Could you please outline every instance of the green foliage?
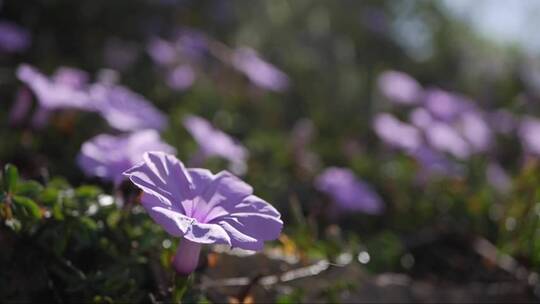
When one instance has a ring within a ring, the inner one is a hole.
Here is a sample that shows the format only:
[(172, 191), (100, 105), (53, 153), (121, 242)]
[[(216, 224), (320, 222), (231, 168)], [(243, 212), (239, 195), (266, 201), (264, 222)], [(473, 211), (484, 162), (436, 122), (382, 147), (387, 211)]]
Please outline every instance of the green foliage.
[[(63, 180), (55, 179), (44, 185), (38, 183), (19, 179), (15, 166), (8, 165), (3, 173), (11, 177), (9, 192), (2, 191), (0, 240), (4, 249), (0, 254), (0, 284), (8, 287), (0, 288), (0, 298), (6, 301), (14, 300), (21, 301), (56, 301), (61, 299), (87, 302), (146, 301), (151, 293), (155, 291), (154, 285), (157, 278), (152, 276), (149, 264), (159, 268), (164, 266), (157, 260), (148, 262), (163, 235), (140, 209), (135, 201), (129, 202), (130, 208), (118, 209), (114, 199), (95, 186), (72, 187)], [(164, 295), (154, 295), (156, 299)]]

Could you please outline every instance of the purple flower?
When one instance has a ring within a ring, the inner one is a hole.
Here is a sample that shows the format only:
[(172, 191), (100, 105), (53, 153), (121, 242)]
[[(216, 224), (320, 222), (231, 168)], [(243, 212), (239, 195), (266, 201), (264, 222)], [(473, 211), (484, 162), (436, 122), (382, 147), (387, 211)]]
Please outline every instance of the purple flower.
[(161, 151), (169, 153), (175, 153), (175, 149), (162, 141), (158, 133), (154, 130), (144, 130), (127, 135), (117, 136), (104, 134), (96, 136), (83, 144), (77, 160), (79, 165), (87, 176), (96, 176), (115, 183), (117, 185), (121, 183), (124, 179), (123, 172), (141, 162), (144, 153), (150, 151)]
[(209, 38), (202, 32), (192, 29), (182, 29), (173, 40), (169, 41), (158, 37), (153, 38), (148, 42), (147, 51), (151, 58), (158, 64), (162, 66), (171, 67), (181, 62), (186, 62), (193, 63), (201, 60), (205, 56), (208, 51), (208, 42)]
[(280, 92), (286, 90), (290, 84), (287, 75), (269, 63), (260, 58), (256, 51), (250, 48), (239, 48), (234, 51), (232, 59), (232, 63), (234, 68), (246, 75), (251, 82), (260, 87), (267, 90)]
[(208, 46), (210, 38), (205, 34), (198, 30), (190, 28), (184, 28), (180, 30), (176, 39), (174, 42), (175, 46), (179, 52), (181, 59), (191, 61), (197, 61), (201, 59), (205, 56), (208, 51)]
[(160, 65), (164, 65), (164, 66), (173, 64), (176, 60), (177, 52), (173, 44), (167, 41), (160, 38), (154, 38), (150, 40), (150, 41), (147, 47), (147, 51), (150, 56), (156, 63)]
[(464, 111), (469, 110), (472, 106), (472, 102), (465, 97), (436, 88), (432, 88), (425, 91), (424, 98), (424, 103), (427, 110), (429, 110), (434, 117), (440, 120), (449, 122), (455, 119)]
[(472, 111), (467, 111), (460, 115), (456, 123), (458, 129), (462, 135), (464, 139), (468, 142), (471, 149), (475, 152), (482, 152), (486, 151), (490, 148), (492, 141), (492, 132), (488, 124), (483, 115), (480, 111), (474, 111), (470, 110)]
[(76, 89), (83, 89), (89, 82), (89, 77), (88, 73), (79, 69), (64, 66), (57, 69), (52, 77), (53, 82), (67, 86)]
[(315, 180), (315, 187), (320, 191), (325, 193), (330, 196), (340, 209), (344, 211), (354, 211), (363, 212), (369, 214), (380, 214), (384, 208), (384, 204), (380, 198), (369, 185), (357, 179), (353, 172), (349, 169), (343, 168), (331, 167), (324, 170)]
[(409, 151), (415, 149), (423, 142), (419, 130), (412, 126), (402, 122), (390, 114), (385, 113), (383, 114), (378, 114), (374, 120), (373, 127), (376, 134), (386, 143), (391, 146)]
[(0, 21), (0, 52), (10, 53), (14, 53), (26, 50), (30, 46), (31, 40), (30, 33), (25, 29), (13, 23), (6, 21)]
[(526, 151), (524, 152), (536, 155), (540, 155), (540, 120), (536, 118), (532, 117), (524, 117), (521, 122), (518, 129), (518, 134), (521, 140), (523, 148)]
[(386, 71), (381, 74), (378, 79), (378, 86), (383, 95), (391, 101), (403, 104), (414, 104), (419, 103), (422, 92), (422, 88), (416, 80), (407, 74), (397, 71)]
[(420, 107), (415, 109), (410, 113), (410, 120), (413, 125), (420, 129), (423, 129), (429, 127), (434, 121), (434, 119), (429, 112), (424, 108)]
[(213, 125), (203, 118), (193, 115), (189, 115), (184, 118), (183, 123), (186, 128), (191, 134), (199, 145), (200, 151), (199, 157), (203, 160), (209, 157), (218, 156), (229, 160), (235, 167), (245, 167), (245, 164), (248, 157), (248, 150), (229, 136), (220, 130), (216, 129)]
[(177, 272), (186, 275), (194, 271), (197, 266), (201, 244), (224, 244), (248, 250), (263, 250), (264, 241), (274, 240), (279, 236), (283, 225), (279, 212), (269, 204), (253, 194), (253, 188), (227, 171), (223, 171), (215, 175), (206, 169), (192, 168), (185, 168), (183, 163), (172, 155), (159, 152), (149, 152), (144, 154), (142, 163), (130, 169), (124, 173), (131, 181), (143, 191), (141, 202), (154, 221), (163, 227), (166, 232), (173, 236), (182, 238), (173, 263)]
[(98, 110), (111, 126), (122, 131), (130, 131), (148, 129), (152, 129), (163, 130), (167, 124), (167, 117), (157, 109), (147, 100), (142, 96), (132, 91), (125, 87), (118, 85), (113, 85), (93, 84), (90, 89), (90, 97), (96, 102)]
[(65, 71), (60, 70), (50, 79), (31, 66), (26, 64), (21, 64), (17, 70), (17, 77), (30, 88), (35, 95), (41, 107), (47, 110), (53, 110), (69, 108), (92, 111), (95, 111), (95, 105), (89, 97), (86, 91), (81, 89), (78, 85), (66, 80)]
[(190, 65), (186, 64), (187, 65), (181, 65), (176, 67), (170, 71), (169, 70), (168, 76), (166, 81), (170, 88), (181, 91), (186, 89), (192, 86), (195, 80), (196, 75), (193, 69)]
[(461, 175), (462, 171), (460, 166), (456, 163), (449, 160), (446, 156), (439, 152), (434, 150), (428, 146), (422, 146), (408, 154), (415, 159), (421, 167), (421, 171), (419, 177), (423, 179), (431, 177), (433, 174), (449, 176), (456, 176)]
[(468, 158), (471, 152), (469, 145), (456, 130), (449, 125), (445, 123), (441, 122), (435, 122), (424, 130), (427, 140), (432, 147), (440, 151), (445, 152), (452, 154), (456, 158), (464, 159)]

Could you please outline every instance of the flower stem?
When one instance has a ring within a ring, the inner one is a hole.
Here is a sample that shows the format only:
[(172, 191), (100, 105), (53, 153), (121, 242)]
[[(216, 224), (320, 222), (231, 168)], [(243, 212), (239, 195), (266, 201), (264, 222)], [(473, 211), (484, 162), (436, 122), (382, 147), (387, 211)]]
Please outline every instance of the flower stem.
[(189, 240), (184, 238), (181, 242), (174, 257), (173, 264), (178, 274), (186, 276), (193, 272), (196, 268), (198, 264), (201, 247), (201, 244), (193, 242)]
[(193, 281), (193, 275), (186, 276), (184, 275), (175, 274), (173, 280), (172, 302), (175, 303), (182, 303), (182, 300), (186, 292), (190, 286)]

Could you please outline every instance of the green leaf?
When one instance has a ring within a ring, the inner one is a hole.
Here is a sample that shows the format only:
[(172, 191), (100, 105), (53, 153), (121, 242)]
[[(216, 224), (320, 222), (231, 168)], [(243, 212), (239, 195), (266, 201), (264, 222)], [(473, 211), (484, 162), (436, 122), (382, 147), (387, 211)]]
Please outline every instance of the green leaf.
[(97, 230), (98, 226), (96, 222), (92, 219), (88, 217), (84, 216), (86, 217), (81, 217), (80, 220), (81, 224), (82, 224), (88, 229), (93, 231)]
[(43, 186), (39, 183), (35, 181), (24, 181), (18, 185), (16, 193), (19, 195), (21, 195), (29, 197), (38, 197), (41, 193), (43, 190)]
[(37, 219), (41, 218), (41, 212), (39, 206), (32, 200), (28, 198), (21, 196), (14, 196), (13, 198), (13, 202), (24, 208), (30, 215)]
[(19, 178), (19, 174), (17, 168), (14, 166), (10, 164), (6, 164), (4, 169), (3, 178), (4, 188), (6, 192), (10, 192), (14, 191), (17, 185), (17, 182)]

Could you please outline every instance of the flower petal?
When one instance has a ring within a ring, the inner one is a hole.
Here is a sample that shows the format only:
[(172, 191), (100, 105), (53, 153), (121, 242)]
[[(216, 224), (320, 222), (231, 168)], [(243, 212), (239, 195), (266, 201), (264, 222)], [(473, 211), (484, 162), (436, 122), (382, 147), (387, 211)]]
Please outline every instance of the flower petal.
[(227, 171), (222, 171), (215, 176), (213, 181), (207, 186), (201, 196), (193, 216), (200, 221), (204, 220), (214, 207), (219, 206), (227, 210), (229, 210), (235, 205), (242, 201), (246, 197), (252, 194), (253, 190), (252, 187)]
[(231, 245), (231, 239), (226, 231), (219, 225), (215, 224), (211, 224), (199, 223), (194, 221), (190, 228), (183, 237), (191, 241), (204, 244), (224, 244)]
[(154, 206), (151, 208), (146, 207), (151, 205), (147, 199), (145, 206), (148, 212), (154, 221), (158, 223), (171, 235), (176, 237), (180, 237), (186, 234), (186, 232), (190, 230), (194, 221), (194, 219), (186, 216), (179, 212), (159, 206)]
[(190, 199), (194, 187), (190, 177), (182, 162), (172, 155), (161, 152), (148, 152), (143, 155), (144, 162), (128, 170), (124, 173), (131, 181), (145, 192), (156, 197), (166, 205), (173, 205), (180, 207), (180, 202), (186, 199)]
[(246, 234), (239, 230), (228, 221), (222, 220), (224, 221), (219, 222), (219, 226), (220, 226), (227, 232), (230, 237), (230, 242), (232, 247), (237, 247), (243, 249), (250, 250), (259, 251), (263, 249), (264, 244), (262, 240), (258, 240)]
[(281, 232), (283, 225), (279, 212), (269, 204), (263, 200), (253, 195), (251, 195), (235, 206), (234, 212), (224, 216), (216, 217), (213, 221), (218, 223), (223, 226), (226, 231), (231, 235), (232, 246), (250, 250), (258, 250), (262, 249), (263, 241), (272, 240), (278, 238)]

